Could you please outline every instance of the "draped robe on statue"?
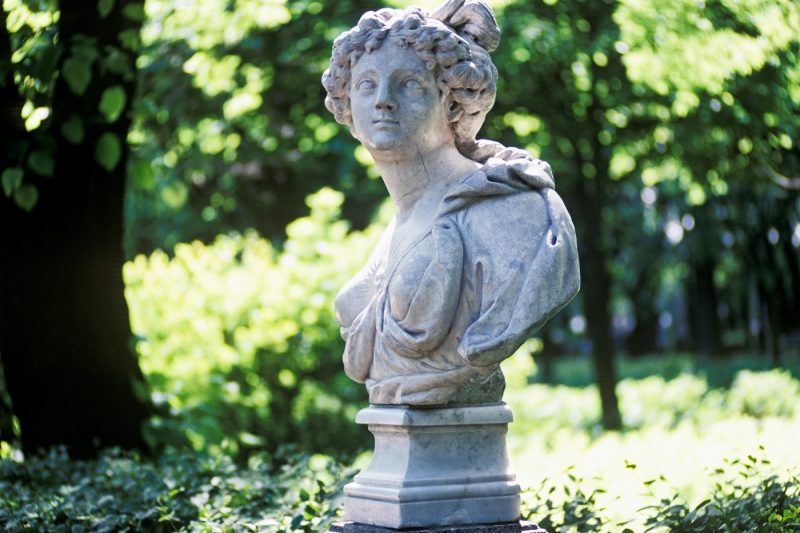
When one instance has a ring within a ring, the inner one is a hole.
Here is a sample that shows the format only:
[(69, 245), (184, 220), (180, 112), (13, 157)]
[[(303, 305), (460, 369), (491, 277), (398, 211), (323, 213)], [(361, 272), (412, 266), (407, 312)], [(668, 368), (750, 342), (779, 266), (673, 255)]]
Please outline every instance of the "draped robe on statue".
[(391, 249), (394, 222), (387, 228), (365, 268), (342, 289), (335, 302), (346, 346), (343, 358), (346, 375), (368, 387), (370, 403), (421, 405), (500, 402), (505, 384), (499, 365), (577, 293), (579, 286), (576, 240), (573, 224), (560, 197), (556, 194), (550, 166), (512, 148), (486, 160), (481, 168), (462, 179), (446, 193), (431, 228), (405, 249)]

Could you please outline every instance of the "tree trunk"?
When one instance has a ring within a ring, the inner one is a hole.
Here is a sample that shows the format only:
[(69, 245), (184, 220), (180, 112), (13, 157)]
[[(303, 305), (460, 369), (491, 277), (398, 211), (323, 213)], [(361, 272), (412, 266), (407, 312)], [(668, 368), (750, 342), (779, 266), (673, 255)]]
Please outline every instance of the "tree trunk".
[(695, 263), (688, 293), (690, 297), (692, 335), (695, 350), (702, 355), (709, 357), (720, 357), (721, 353), (721, 341), (719, 320), (717, 312), (717, 299), (713, 276), (715, 266), (710, 256), (700, 259)]
[[(781, 247), (787, 263), (791, 288), (788, 296), (793, 310), (800, 311), (800, 251), (794, 248), (791, 242), (791, 235), (794, 229), (788, 224), (786, 224), (786, 229), (783, 234), (781, 241)], [(798, 326), (797, 321), (794, 326)]]
[(783, 326), (784, 333), (790, 334), (800, 334), (800, 302), (800, 255), (791, 242), (792, 227), (786, 223), (787, 228), (782, 237), (781, 242), (781, 249), (786, 262), (789, 275), (788, 284), (784, 297), (785, 308), (782, 312)]
[(635, 270), (634, 281), (627, 286), (627, 295), (632, 304), (632, 310), (635, 321), (633, 329), (628, 333), (624, 340), (624, 346), (627, 354), (633, 357), (637, 357), (657, 352), (659, 347), (659, 311), (657, 307), (658, 295), (660, 291), (660, 276), (663, 266), (659, 257), (663, 254), (662, 236), (642, 234), (638, 235), (627, 245), (635, 254), (636, 262), (630, 266)]
[[(59, 76), (54, 92), (51, 134), (55, 143), (53, 177), (36, 180), (40, 198), (31, 213), (25, 213), (4, 196), (0, 201), (0, 263), (4, 272), (0, 279), (0, 350), (13, 408), (20, 422), (23, 451), (27, 452), (64, 443), (75, 457), (91, 456), (102, 446), (143, 447), (140, 428), (150, 409), (137, 397), (132, 386), (143, 378), (131, 350), (127, 302), (124, 298), (122, 232), (127, 150), (125, 141), (130, 121), (125, 113), (111, 123), (97, 112), (101, 93), (112, 84), (121, 86), (127, 97), (125, 111), (129, 110), (136, 78), (114, 73), (94, 62), (91, 81), (84, 95), (75, 95), (66, 84), (64, 75)], [(108, 17), (100, 18), (96, 2), (61, 1), (59, 41), (63, 47), (62, 64), (78, 39), (95, 38), (102, 62), (113, 47), (124, 54), (131, 70), (135, 68), (135, 55), (119, 46), (118, 35), (122, 29), (138, 29), (138, 24), (122, 18), (122, 9), (135, 2), (117, 2)], [(122, 150), (117, 164), (109, 171), (97, 162), (98, 141), (103, 134), (115, 134)], [(82, 119), (86, 136), (78, 145), (69, 144), (61, 135), (61, 126), (74, 115)]]
[(551, 319), (539, 333), (541, 339), (543, 343), (543, 349), (537, 354), (530, 354), (537, 368), (537, 380), (542, 383), (549, 384), (555, 383), (555, 362), (558, 357), (564, 354), (565, 350), (563, 336), (564, 338), (563, 330), (567, 327), (566, 320), (566, 311), (562, 311)]
[(557, 349), (553, 342), (551, 342), (549, 338), (543, 338), (543, 348), (537, 356), (531, 355), (532, 358), (537, 366), (537, 377), (539, 382), (545, 384), (550, 384), (554, 383), (554, 360), (556, 356)]
[(616, 375), (613, 340), (611, 334), (611, 314), (609, 309), (612, 280), (606, 265), (606, 254), (600, 233), (602, 226), (601, 211), (606, 202), (599, 178), (593, 181), (582, 179), (577, 182), (575, 199), (578, 210), (584, 215), (578, 219), (584, 222), (578, 227), (579, 258), (582, 281), (581, 293), (587, 324), (587, 332), (592, 345), (593, 364), (601, 401), (603, 428), (611, 430), (620, 429), (622, 424), (616, 393)]
[(633, 289), (631, 295), (634, 305), (634, 314), (636, 321), (635, 327), (625, 340), (625, 346), (629, 355), (635, 357), (651, 354), (657, 351), (658, 317), (654, 304), (656, 297), (656, 291), (650, 288), (649, 278), (652, 274), (649, 269), (645, 268), (640, 273), (641, 278)]

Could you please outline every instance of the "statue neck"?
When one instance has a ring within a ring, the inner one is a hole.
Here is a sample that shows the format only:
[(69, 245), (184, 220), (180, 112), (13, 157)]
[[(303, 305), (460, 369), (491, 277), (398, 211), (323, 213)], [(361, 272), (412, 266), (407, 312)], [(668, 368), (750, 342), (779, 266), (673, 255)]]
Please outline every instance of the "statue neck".
[(399, 157), (395, 154), (388, 156), (378, 153), (372, 154), (379, 172), (386, 186), (397, 212), (397, 223), (401, 224), (408, 218), (433, 216), (446, 193), (457, 181), (478, 169), (480, 165), (459, 153), (454, 144), (448, 143), (424, 154), (418, 153), (403, 157)]

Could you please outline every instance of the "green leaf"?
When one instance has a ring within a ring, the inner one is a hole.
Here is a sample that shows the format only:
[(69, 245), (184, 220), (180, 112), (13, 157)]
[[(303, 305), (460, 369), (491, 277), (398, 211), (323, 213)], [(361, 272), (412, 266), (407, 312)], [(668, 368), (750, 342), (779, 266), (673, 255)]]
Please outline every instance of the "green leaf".
[(302, 523), (304, 518), (302, 514), (301, 514), (294, 516), (291, 522), (291, 526), (293, 530), (295, 530), (299, 528)]
[(127, 96), (123, 87), (119, 85), (115, 85), (106, 89), (102, 94), (98, 108), (105, 117), (109, 123), (113, 123), (118, 119), (125, 107)]
[(138, 31), (131, 29), (120, 31), (119, 36), (119, 40), (123, 47), (124, 48), (135, 52), (138, 51), (141, 45), (140, 36)]
[(17, 190), (22, 183), (24, 171), (21, 167), (12, 167), (4, 170), (0, 179), (4, 192), (7, 197), (11, 197), (13, 193)]
[(264, 438), (253, 434), (248, 432), (240, 432), (239, 439), (242, 444), (246, 446), (264, 446), (266, 442)]
[(91, 63), (85, 61), (74, 56), (72, 56), (64, 61), (61, 72), (71, 91), (75, 94), (81, 96), (84, 94), (91, 80)]
[(124, 80), (129, 81), (135, 78), (133, 67), (133, 63), (134, 59), (126, 52), (122, 49), (114, 46), (107, 46), (105, 54), (101, 61), (102, 66), (101, 68), (104, 72), (108, 72), (120, 75)]
[(6, 25), (8, 31), (13, 35), (18, 31), (24, 26), (26, 22), (26, 18), (23, 14), (23, 11), (19, 9), (11, 9), (7, 14), (7, 18)]
[(114, 6), (115, 0), (99, 0), (97, 4), (97, 9), (101, 19), (106, 18), (112, 11)]
[(98, 140), (95, 149), (95, 159), (101, 167), (110, 172), (117, 166), (121, 157), (122, 149), (119, 139), (115, 134), (108, 132), (104, 132)]
[(34, 185), (27, 183), (19, 187), (14, 194), (14, 199), (18, 206), (29, 213), (38, 201), (38, 190)]
[(85, 134), (82, 119), (76, 115), (72, 115), (67, 121), (62, 124), (61, 129), (62, 134), (71, 144), (80, 144), (83, 140)]
[(162, 200), (166, 205), (175, 210), (182, 208), (186, 203), (188, 196), (188, 188), (183, 182), (177, 182), (161, 189), (160, 194)]
[(29, 167), (38, 174), (44, 176), (52, 176), (54, 165), (53, 159), (51, 154), (45, 150), (40, 149), (32, 152), (29, 156), (27, 162)]
[(153, 167), (150, 161), (145, 160), (136, 160), (131, 166), (131, 176), (136, 187), (148, 191), (154, 190), (156, 182)]
[(130, 4), (126, 5), (123, 9), (123, 15), (130, 20), (137, 22), (142, 22), (145, 18), (144, 5), (136, 3), (138, 4)]
[(43, 121), (44, 121), (50, 116), (51, 112), (50, 108), (46, 107), (39, 107), (32, 110), (30, 114), (25, 120), (25, 127), (27, 131), (32, 131), (40, 127)]

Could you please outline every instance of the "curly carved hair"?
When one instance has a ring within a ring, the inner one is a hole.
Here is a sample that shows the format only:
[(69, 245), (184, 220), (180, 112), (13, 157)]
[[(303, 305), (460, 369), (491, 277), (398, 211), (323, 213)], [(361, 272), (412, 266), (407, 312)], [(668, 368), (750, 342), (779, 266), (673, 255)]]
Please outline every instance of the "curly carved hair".
[(495, 100), (497, 71), (489, 56), (499, 43), (500, 32), (491, 9), (483, 0), (450, 0), (433, 13), (429, 14), (418, 8), (402, 10), (386, 8), (365, 13), (354, 28), (342, 34), (335, 40), (329, 68), (323, 73), (322, 82), (327, 92), (325, 105), (339, 123), (352, 127), (352, 120), (349, 94), (352, 69), (363, 54), (378, 49), (387, 39), (395, 45), (413, 49), (429, 69), (434, 71), (439, 89), (446, 97), (448, 116), (457, 147), (461, 153), (476, 160), (483, 145), (476, 142), (475, 137)]

